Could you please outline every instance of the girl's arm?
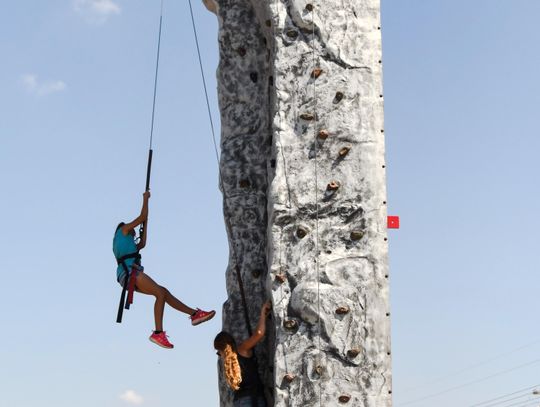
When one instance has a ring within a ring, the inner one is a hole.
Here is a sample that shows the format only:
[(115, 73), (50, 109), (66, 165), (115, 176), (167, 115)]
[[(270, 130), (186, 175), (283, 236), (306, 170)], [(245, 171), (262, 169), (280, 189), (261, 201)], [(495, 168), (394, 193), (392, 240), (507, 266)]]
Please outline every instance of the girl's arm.
[(270, 312), (271, 308), (271, 301), (267, 301), (262, 307), (258, 324), (252, 336), (238, 346), (237, 350), (239, 354), (245, 357), (252, 357), (252, 350), (259, 341), (264, 337), (266, 329), (266, 319)]
[[(143, 195), (143, 203), (140, 215), (132, 221), (122, 226), (122, 233), (126, 236), (140, 224), (146, 222), (148, 217), (148, 201), (150, 197), (150, 192), (146, 191)], [(142, 241), (142, 236), (141, 239)]]
[(140, 240), (138, 244), (137, 245), (137, 249), (138, 251), (144, 248), (146, 244), (147, 229), (148, 221), (147, 219), (143, 221), (142, 228), (142, 236), (140, 236)]

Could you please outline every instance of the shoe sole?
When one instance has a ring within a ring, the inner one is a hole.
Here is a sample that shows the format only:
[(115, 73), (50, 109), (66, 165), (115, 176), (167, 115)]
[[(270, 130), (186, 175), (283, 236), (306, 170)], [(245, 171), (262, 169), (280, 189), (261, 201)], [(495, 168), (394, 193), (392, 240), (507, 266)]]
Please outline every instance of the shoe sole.
[(172, 343), (170, 347), (166, 346), (163, 345), (156, 341), (151, 338), (149, 338), (150, 341), (155, 344), (161, 347), (166, 349), (170, 349), (174, 348), (174, 344), (173, 346)]
[(192, 321), (192, 325), (195, 326), (196, 326), (211, 319), (215, 316), (215, 311), (211, 311), (207, 316), (200, 318), (195, 321)]

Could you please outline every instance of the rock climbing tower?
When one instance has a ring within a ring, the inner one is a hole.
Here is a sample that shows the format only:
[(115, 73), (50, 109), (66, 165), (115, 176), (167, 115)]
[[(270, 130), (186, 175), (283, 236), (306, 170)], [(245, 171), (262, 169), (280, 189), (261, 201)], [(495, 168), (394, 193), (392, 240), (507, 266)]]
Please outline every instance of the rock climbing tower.
[[(247, 338), (248, 333), (238, 276), (242, 279), (250, 323), (255, 326), (264, 299), (271, 297), (274, 307), (266, 339), (256, 350), (261, 375), (267, 387), (269, 400), (275, 406), (334, 406), (391, 407), (390, 321), (388, 286), (387, 239), (380, 8), (380, 0), (204, 0), (205, 5), (218, 16), (220, 52), (218, 75), (222, 130), (220, 166), (224, 207), (231, 253), (227, 276), (228, 299), (224, 306), (223, 327), (239, 340)], [(221, 379), (221, 406), (232, 406), (230, 392)]]

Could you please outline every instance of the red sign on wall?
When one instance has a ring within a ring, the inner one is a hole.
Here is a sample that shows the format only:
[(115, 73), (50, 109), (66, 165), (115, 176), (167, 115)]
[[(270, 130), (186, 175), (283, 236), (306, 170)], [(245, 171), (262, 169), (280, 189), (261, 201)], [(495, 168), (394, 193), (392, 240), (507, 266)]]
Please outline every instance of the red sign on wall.
[(399, 229), (400, 225), (400, 221), (399, 216), (388, 216), (387, 219), (387, 228), (390, 229)]

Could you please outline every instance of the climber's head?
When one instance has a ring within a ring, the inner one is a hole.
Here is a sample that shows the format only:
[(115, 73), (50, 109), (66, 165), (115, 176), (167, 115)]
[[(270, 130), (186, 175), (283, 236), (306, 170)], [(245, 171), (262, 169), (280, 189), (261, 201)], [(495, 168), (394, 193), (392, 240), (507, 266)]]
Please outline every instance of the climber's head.
[(222, 331), (215, 337), (214, 342), (214, 347), (218, 352), (221, 357), (225, 351), (228, 346), (236, 353), (236, 343), (233, 337), (227, 331)]
[(223, 331), (218, 334), (214, 340), (214, 347), (218, 352), (218, 354), (222, 360), (225, 372), (225, 377), (230, 387), (234, 390), (238, 390), (242, 379), (240, 367), (237, 356), (236, 343), (233, 337), (228, 332)]

